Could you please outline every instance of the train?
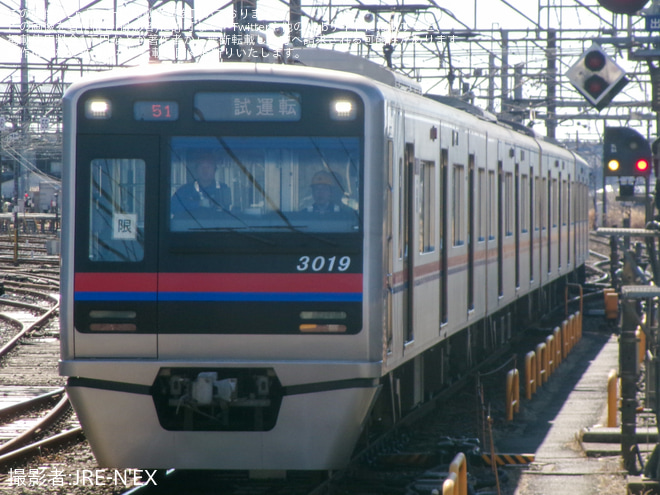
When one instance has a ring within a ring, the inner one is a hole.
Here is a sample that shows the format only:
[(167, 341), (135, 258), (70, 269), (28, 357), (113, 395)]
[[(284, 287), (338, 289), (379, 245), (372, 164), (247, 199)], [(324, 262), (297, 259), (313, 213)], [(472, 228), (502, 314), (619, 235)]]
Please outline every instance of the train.
[(162, 65), (106, 72), (72, 85), (63, 97), (64, 139), (61, 292), (61, 375), (67, 377), (67, 392), (99, 466), (117, 468), (243, 470), (251, 472), (324, 471), (344, 468), (368, 424), (392, 424), (514, 338), (535, 315), (561, 302), (566, 284), (584, 280), (588, 243), (588, 165), (581, 157), (519, 124), (507, 123), (460, 100), (423, 93), (418, 83), (356, 56), (307, 48), (291, 63), (239, 63)]

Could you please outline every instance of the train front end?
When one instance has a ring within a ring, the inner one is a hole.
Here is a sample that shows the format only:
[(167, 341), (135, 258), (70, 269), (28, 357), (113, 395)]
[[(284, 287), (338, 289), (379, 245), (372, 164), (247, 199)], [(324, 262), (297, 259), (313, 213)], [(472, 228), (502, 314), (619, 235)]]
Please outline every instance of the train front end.
[(222, 70), (173, 71), (156, 75), (111, 76), (72, 87), (65, 97), (65, 148), (61, 338), (62, 346), (61, 374), (68, 377), (67, 391), (97, 460), (103, 467), (276, 470), (340, 469), (348, 459), (379, 387), (381, 343), (368, 329), (378, 320), (366, 309), (382, 295), (367, 287), (368, 274), (379, 269), (380, 258), (363, 256), (374, 234), (367, 212), (380, 202), (380, 178), (365, 188), (366, 162), (381, 147), (366, 122), (371, 114), (369, 88), (331, 77), (283, 68), (263, 68), (240, 63)]

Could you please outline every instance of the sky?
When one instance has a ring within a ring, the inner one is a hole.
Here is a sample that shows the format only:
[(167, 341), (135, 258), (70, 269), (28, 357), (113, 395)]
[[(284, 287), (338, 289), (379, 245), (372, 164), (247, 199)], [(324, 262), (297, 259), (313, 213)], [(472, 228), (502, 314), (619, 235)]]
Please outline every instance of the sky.
[[(411, 41), (395, 50), (394, 62), (408, 70), (409, 75), (425, 75), (436, 68), (446, 72), (448, 62), (455, 66), (457, 78), (454, 89), (461, 83), (474, 90), (477, 105), (485, 108), (487, 93), (488, 52), (495, 53), (495, 66), (501, 66), (501, 30), (515, 30), (510, 33), (509, 67), (523, 63), (525, 70), (522, 87), (522, 98), (538, 98), (543, 95), (547, 46), (544, 31), (547, 27), (568, 30), (616, 28), (617, 36), (626, 36), (627, 17), (613, 15), (595, 7), (594, 0), (414, 0), (398, 2), (397, 6), (434, 4), (437, 8), (415, 14), (382, 13), (369, 18), (367, 9), (359, 10), (348, 6), (379, 4), (376, 0), (315, 1), (304, 1), (303, 38), (310, 40), (316, 37), (323, 48), (347, 50), (349, 45), (336, 42), (338, 38), (353, 38), (352, 53), (366, 53), (369, 48), (357, 45), (354, 40), (365, 39), (367, 29), (379, 34), (373, 49), (382, 51), (382, 40), (408, 36)], [(45, 64), (60, 63), (75, 67), (80, 61), (97, 66), (101, 70), (114, 63), (147, 64), (148, 30), (157, 27), (161, 41), (160, 58), (182, 62), (191, 59), (218, 62), (218, 39), (212, 32), (231, 26), (233, 22), (231, 2), (189, 1), (167, 1), (147, 15), (148, 0), (52, 0), (48, 2), (25, 0), (28, 9), (20, 16), (20, 0), (1, 0), (0, 5), (0, 26), (6, 37), (0, 37), (0, 59), (18, 61), (21, 55), (20, 26), (27, 27), (31, 34), (26, 51), (30, 63)], [(256, 21), (268, 21), (269, 28), (258, 28), (271, 48), (281, 48), (287, 40), (289, 25), (287, 5), (281, 0), (259, 0)], [(582, 113), (586, 118), (562, 123), (557, 131), (563, 135), (597, 140), (603, 123), (594, 120), (596, 112), (585, 103), (584, 107), (570, 110), (571, 114)], [(563, 75), (592, 41), (576, 31), (574, 41), (562, 43), (557, 70)], [(640, 64), (628, 62), (626, 50), (605, 45), (606, 49), (625, 70), (640, 71)], [(617, 100), (646, 100), (643, 86), (633, 79)], [(436, 44), (437, 53), (424, 52), (417, 40), (430, 31), (447, 37)], [(470, 55), (467, 43), (451, 37), (453, 33), (475, 28), (481, 31)], [(645, 121), (633, 119), (640, 109), (609, 111), (633, 126), (649, 127)], [(557, 93), (559, 99), (581, 101), (579, 96), (563, 77)], [(426, 90), (446, 94), (449, 89), (446, 81), (425, 78), (421, 81)], [(178, 27), (188, 31), (194, 18), (197, 23), (198, 39), (184, 43), (175, 31)], [(17, 70), (0, 70), (0, 82), (21, 80)], [(54, 71), (33, 71), (29, 78), (40, 81), (52, 79)], [(640, 27), (643, 18), (635, 16), (635, 34), (647, 35)], [(82, 75), (70, 70), (65, 77), (69, 83)], [(64, 37), (55, 32), (56, 27), (69, 29), (70, 35)], [(411, 69), (413, 51), (415, 55), (414, 63), (425, 69), (416, 73)], [(530, 120), (545, 112), (543, 107), (530, 112)], [(97, 40), (83, 37), (82, 32), (97, 34)], [(542, 120), (537, 119), (536, 130), (544, 132)], [(90, 4), (94, 5), (77, 15), (79, 9)], [(129, 40), (124, 34), (140, 35)], [(521, 43), (536, 37), (538, 42)], [(285, 35), (277, 36), (278, 26)], [(328, 35), (333, 27), (338, 33)], [(306, 19), (323, 19), (316, 23)]]

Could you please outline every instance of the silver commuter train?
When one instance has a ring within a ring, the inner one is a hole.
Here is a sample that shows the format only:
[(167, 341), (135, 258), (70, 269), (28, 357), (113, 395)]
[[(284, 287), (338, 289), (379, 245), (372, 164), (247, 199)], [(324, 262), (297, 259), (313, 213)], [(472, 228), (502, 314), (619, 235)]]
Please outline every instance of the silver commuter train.
[[(514, 336), (516, 327), (537, 309), (551, 307), (569, 279), (581, 280), (588, 247), (588, 170), (585, 162), (567, 150), (482, 114), (477, 115), (422, 95), (415, 84), (350, 55), (325, 56), (311, 49), (301, 58), (305, 64), (343, 68), (334, 70), (301, 66), (239, 63), (217, 66), (154, 67), (110, 73), (71, 86), (64, 96), (65, 137), (62, 250), (61, 374), (68, 377), (67, 391), (100, 467), (273, 470), (326, 470), (344, 467), (367, 420), (392, 422)], [(316, 212), (317, 193), (328, 185), (337, 205), (332, 212)], [(197, 162), (204, 153), (215, 161), (212, 184), (204, 186)], [(189, 198), (174, 205), (187, 186)], [(368, 71), (368, 78), (349, 71)]]

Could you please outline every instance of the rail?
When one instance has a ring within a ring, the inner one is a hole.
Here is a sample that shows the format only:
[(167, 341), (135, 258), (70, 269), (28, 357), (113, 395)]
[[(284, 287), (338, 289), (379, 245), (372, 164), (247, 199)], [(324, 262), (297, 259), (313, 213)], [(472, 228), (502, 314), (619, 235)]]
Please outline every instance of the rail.
[(0, 356), (6, 355), (9, 351), (15, 347), (22, 338), (33, 330), (40, 327), (51, 318), (57, 315), (59, 308), (59, 304), (57, 304), (50, 308), (47, 312), (40, 316), (38, 320), (29, 325), (22, 328), (16, 336), (15, 336), (0, 349)]
[(16, 446), (26, 443), (26, 440), (32, 437), (37, 433), (57, 422), (62, 416), (68, 412), (70, 405), (67, 396), (64, 396), (52, 410), (38, 422), (33, 425), (30, 429), (13, 439), (6, 442), (0, 446), (0, 456), (16, 449)]

